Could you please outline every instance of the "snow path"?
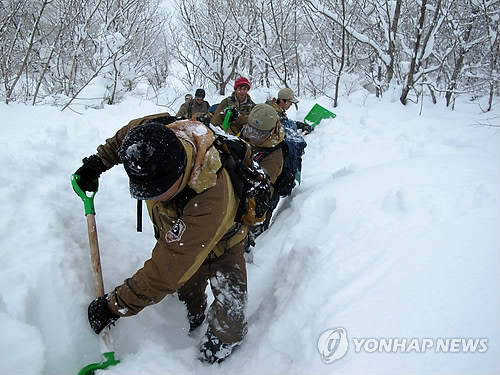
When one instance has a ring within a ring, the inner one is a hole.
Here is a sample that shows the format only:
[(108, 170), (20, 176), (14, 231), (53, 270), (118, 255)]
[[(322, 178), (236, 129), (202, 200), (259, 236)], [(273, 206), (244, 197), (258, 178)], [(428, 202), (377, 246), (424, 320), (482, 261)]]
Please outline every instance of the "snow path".
[[(335, 119), (323, 122), (308, 138), (303, 168), (303, 182), (282, 205), (271, 229), (257, 240), (253, 264), (249, 264), (249, 335), (237, 353), (220, 366), (207, 367), (196, 361), (197, 337), (188, 337), (184, 306), (173, 295), (134, 318), (121, 319), (113, 330), (117, 356), (123, 362), (102, 374), (208, 374), (224, 372), (280, 374), (400, 374), (402, 370), (414, 374), (500, 374), (500, 272), (500, 133), (494, 129), (474, 126), (486, 118), (473, 103), (462, 102), (453, 113), (440, 106), (426, 105), (422, 117), (415, 106), (402, 107), (396, 100), (379, 102), (361, 93), (344, 99)], [(79, 167), (81, 158), (95, 152), (95, 147), (133, 118), (165, 110), (147, 102), (131, 98), (121, 104), (100, 110), (87, 109), (83, 116), (46, 106), (0, 105), (5, 130), (0, 135), (0, 192), (2, 199), (0, 266), (0, 374), (46, 375), (75, 374), (82, 366), (100, 359), (97, 342), (86, 321), (86, 308), (92, 296), (86, 227), (81, 201), (73, 193), (68, 177)], [(143, 234), (135, 234), (135, 201), (129, 198), (127, 176), (119, 166), (101, 176), (100, 189), (96, 197), (97, 223), (106, 291), (132, 274), (148, 257), (155, 240), (145, 212)], [(345, 327), (350, 337), (488, 337), (487, 353), (356, 353), (352, 345), (345, 357), (331, 365), (322, 363), (316, 345), (319, 336), (326, 328)], [(290, 118), (302, 119), (315, 101), (303, 98), (297, 111), (290, 109)], [(264, 101), (264, 93), (255, 92), (254, 99)]]

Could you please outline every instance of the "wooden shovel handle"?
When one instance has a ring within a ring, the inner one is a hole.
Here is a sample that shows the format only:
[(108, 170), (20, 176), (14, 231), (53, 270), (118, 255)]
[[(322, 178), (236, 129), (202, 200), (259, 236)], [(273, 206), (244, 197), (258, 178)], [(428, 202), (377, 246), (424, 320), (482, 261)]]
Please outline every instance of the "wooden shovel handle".
[[(96, 297), (104, 296), (104, 289), (101, 265), (96, 223), (94, 214), (87, 214), (88, 233), (90, 250), (91, 264), (95, 293)], [(109, 329), (104, 329), (99, 335), (100, 347), (101, 353), (108, 359), (104, 363), (104, 367), (98, 367), (103, 368), (119, 363), (119, 361), (114, 360), (114, 355), (113, 344)]]
[(104, 295), (104, 289), (100, 257), (98, 242), (97, 230), (95, 218), (95, 214), (86, 214), (88, 229), (88, 233), (90, 249), (91, 265), (93, 276), (94, 285), (95, 293), (96, 297), (100, 297)]

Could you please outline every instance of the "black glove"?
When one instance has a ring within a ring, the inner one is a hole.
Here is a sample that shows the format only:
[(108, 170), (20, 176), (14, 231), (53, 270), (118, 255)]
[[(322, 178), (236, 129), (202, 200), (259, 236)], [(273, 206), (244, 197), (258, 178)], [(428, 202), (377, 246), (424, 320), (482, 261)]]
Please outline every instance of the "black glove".
[(102, 172), (106, 171), (108, 168), (105, 167), (101, 159), (98, 155), (95, 154), (82, 160), (83, 164), (75, 173), (81, 177), (77, 182), (79, 187), (84, 191), (97, 191), (98, 183), (98, 179)]
[(230, 119), (231, 122), (237, 119), (238, 118), (240, 113), (239, 112), (235, 107), (234, 109), (233, 107), (232, 112)]
[(208, 113), (202, 114), (199, 116), (198, 117), (198, 121), (202, 122), (204, 125), (208, 126), (210, 123), (211, 117), (212, 117), (210, 113), (206, 112)]
[(98, 334), (105, 328), (109, 326), (114, 324), (120, 317), (108, 309), (106, 296), (101, 296), (91, 302), (88, 307), (88, 316), (89, 324), (96, 334)]
[(239, 112), (236, 108), (232, 107), (234, 108), (226, 108), (224, 111), (225, 116), (228, 110), (232, 111), (231, 112), (231, 115), (229, 119), (230, 123), (231, 122), (235, 120), (239, 117)]
[(296, 121), (296, 124), (298, 129), (304, 131), (306, 135), (307, 134), (311, 133), (314, 129), (313, 127), (305, 123), (298, 121)]

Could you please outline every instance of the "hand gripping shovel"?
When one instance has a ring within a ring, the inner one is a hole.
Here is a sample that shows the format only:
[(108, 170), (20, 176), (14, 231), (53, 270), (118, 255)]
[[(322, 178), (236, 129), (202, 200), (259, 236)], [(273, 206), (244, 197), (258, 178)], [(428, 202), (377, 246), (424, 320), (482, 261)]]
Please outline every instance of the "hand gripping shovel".
[[(73, 188), (77, 195), (82, 199), (87, 220), (89, 242), (91, 263), (96, 298), (104, 295), (104, 290), (98, 243), (97, 231), (95, 219), (94, 198), (97, 191), (91, 192), (89, 196), (79, 187), (77, 183), (81, 177), (77, 174), (73, 174), (71, 179)], [(115, 359), (110, 332), (106, 327), (99, 335), (100, 346), (101, 352), (104, 358), (104, 361), (87, 365), (78, 372), (78, 375), (93, 375), (96, 370), (104, 369), (117, 364), (121, 361)]]

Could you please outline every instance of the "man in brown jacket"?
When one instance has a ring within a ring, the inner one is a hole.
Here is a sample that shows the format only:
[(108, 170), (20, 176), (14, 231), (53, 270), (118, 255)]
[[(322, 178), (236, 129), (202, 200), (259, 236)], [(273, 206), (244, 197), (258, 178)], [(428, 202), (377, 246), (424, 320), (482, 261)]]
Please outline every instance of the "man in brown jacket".
[(284, 129), (275, 110), (269, 104), (257, 104), (249, 114), (247, 126), (245, 126), (240, 136), (252, 146), (252, 153), (253, 159), (259, 163), (269, 177), (273, 185), (281, 173), (283, 166), (283, 154), (281, 144), (285, 137)]
[[(248, 123), (243, 129), (241, 137), (252, 146), (252, 154), (253, 160), (259, 164), (269, 177), (274, 186), (283, 169), (284, 161), (283, 144), (285, 137), (285, 131), (283, 126), (275, 109), (271, 106), (267, 104), (257, 104), (252, 110), (248, 117)], [(278, 202), (270, 201), (270, 208), (267, 213), (264, 223), (251, 226), (249, 233), (249, 238), (248, 245), (245, 250), (250, 253), (250, 246), (255, 246), (255, 238), (266, 230), (269, 226), (273, 210)], [(275, 200), (277, 194), (272, 193)], [(279, 194), (276, 199), (279, 201)]]
[(186, 119), (198, 119), (202, 115), (206, 114), (210, 106), (208, 102), (204, 100), (205, 96), (205, 90), (200, 88), (196, 90), (194, 99), (191, 99), (182, 104), (178, 111), (176, 115), (178, 117), (182, 117)]
[[(278, 114), (283, 125), (285, 125), (285, 121), (289, 121), (286, 112), (291, 106), (292, 104), (296, 104), (299, 102), (294, 93), (292, 89), (288, 88), (283, 88), (278, 91), (277, 97), (267, 101), (266, 104), (270, 105), (275, 109)], [(304, 134), (308, 134), (314, 130), (311, 126), (299, 121), (294, 121), (294, 128), (303, 131)]]
[[(177, 291), (180, 300), (186, 303), (191, 331), (203, 323), (207, 313), (208, 327), (200, 346), (200, 360), (210, 363), (221, 362), (240, 344), (246, 333), (245, 309), (247, 300), (247, 281), (245, 261), (243, 255), (248, 228), (235, 222), (238, 201), (227, 170), (221, 167), (220, 155), (213, 145), (215, 135), (201, 123), (187, 120), (172, 122), (173, 118), (166, 113), (149, 116), (132, 121), (96, 149), (98, 153), (84, 159), (83, 166), (76, 171), (82, 190), (95, 192), (97, 180), (101, 173), (122, 162), (129, 178), (131, 196), (137, 199), (145, 200), (154, 228), (157, 241), (152, 251), (152, 255), (136, 273), (104, 296), (91, 302), (88, 309), (89, 323), (97, 334), (120, 318), (135, 315), (147, 306), (160, 302), (166, 295)], [(206, 313), (207, 301), (205, 291), (208, 280), (215, 299)]]
[(222, 127), (226, 113), (226, 108), (231, 107), (232, 113), (230, 120), (230, 125), (227, 132), (233, 135), (239, 136), (243, 126), (247, 123), (248, 116), (251, 110), (255, 105), (248, 93), (251, 87), (248, 79), (244, 77), (240, 77), (235, 80), (234, 87), (234, 91), (232, 95), (222, 100), (217, 107), (214, 115), (211, 120), (211, 123)]

